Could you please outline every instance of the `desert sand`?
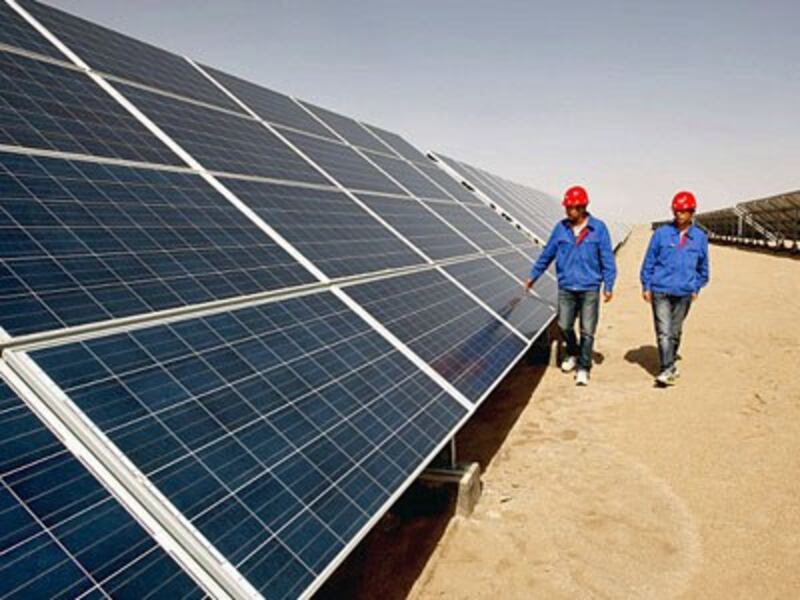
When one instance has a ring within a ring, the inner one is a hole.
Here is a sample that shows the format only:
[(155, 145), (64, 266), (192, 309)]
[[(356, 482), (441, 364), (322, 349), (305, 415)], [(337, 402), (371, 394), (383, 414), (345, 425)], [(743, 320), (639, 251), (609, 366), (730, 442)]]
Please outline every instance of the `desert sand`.
[(638, 268), (650, 233), (639, 227), (618, 253), (620, 275), (614, 301), (602, 308), (596, 346), (597, 361), (589, 388), (575, 388), (572, 377), (556, 370), (522, 363), (511, 373), (459, 435), (460, 459), (482, 462), (483, 495), (470, 518), (454, 517), (445, 498), (408, 496), (362, 544), (322, 594), (358, 598), (467, 599), (504, 598), (799, 598), (800, 590), (800, 261), (726, 247), (711, 248), (712, 282), (692, 308), (684, 329), (680, 384), (671, 389), (655, 389), (652, 380), (657, 364), (650, 309), (639, 294)]

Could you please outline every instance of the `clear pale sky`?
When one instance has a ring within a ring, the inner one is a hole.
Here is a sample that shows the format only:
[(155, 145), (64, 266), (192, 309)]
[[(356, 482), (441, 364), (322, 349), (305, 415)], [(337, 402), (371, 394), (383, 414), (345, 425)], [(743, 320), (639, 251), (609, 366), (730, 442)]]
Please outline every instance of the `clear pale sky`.
[(695, 191), (703, 208), (713, 208), (800, 187), (800, 0), (675, 2), (570, 2), (418, 0), (392, 1), (268, 0), (172, 1), (50, 0), (50, 4), (251, 80), (403, 134), (423, 150), (437, 150), (518, 181), (558, 195), (567, 186), (578, 182), (588, 187), (597, 216), (638, 222), (667, 216), (671, 195), (681, 187)]

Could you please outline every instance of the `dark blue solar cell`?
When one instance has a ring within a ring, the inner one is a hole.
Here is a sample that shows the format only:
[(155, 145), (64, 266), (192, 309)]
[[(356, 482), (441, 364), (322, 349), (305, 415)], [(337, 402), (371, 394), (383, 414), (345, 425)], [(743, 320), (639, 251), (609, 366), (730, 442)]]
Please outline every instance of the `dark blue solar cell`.
[(391, 157), (381, 154), (365, 152), (366, 156), (397, 181), (413, 195), (422, 198), (444, 199), (449, 200), (448, 195), (417, 170), (408, 162), (404, 160)]
[(194, 104), (118, 83), (118, 88), (141, 110), (202, 165), (209, 170), (318, 184), (329, 183), (322, 175), (263, 125), (249, 116), (239, 116), (223, 111)]
[(31, 356), (114, 443), (195, 526), (263, 594), (281, 598), (294, 597), (319, 576), (395, 492), (408, 483), (413, 472), (422, 468), (467, 412), (464, 408), (330, 293), (320, 293), (38, 351)]
[(260, 117), (266, 121), (275, 124), (335, 139), (335, 135), (310, 114), (294, 100), (288, 96), (209, 67), (203, 66), (203, 69)]
[(439, 217), (436, 213), (429, 210), (421, 203), (411, 199), (380, 196), (365, 194), (358, 194), (359, 198), (400, 233), (418, 247), (429, 257), (436, 260), (477, 253), (480, 249), (472, 244)]
[[(179, 165), (182, 161), (117, 102), (85, 74), (79, 71), (5, 52), (0, 52), (0, 144), (12, 145), (146, 162)], [(5, 184), (0, 188), (4, 193), (8, 188), (12, 184)]]
[(351, 148), (342, 143), (322, 139), (286, 130), (281, 132), (287, 139), (345, 188), (386, 193), (403, 194), (405, 193), (377, 169), (358, 154)]
[(0, 490), (0, 597), (17, 599), (44, 598), (105, 597), (134, 598), (146, 595), (187, 598), (203, 598), (204, 594), (193, 581), (125, 510), (63, 446), (4, 382), (0, 381)]
[(226, 95), (209, 81), (182, 57), (43, 4), (26, 0), (20, 3), (40, 22), (93, 69), (119, 77), (230, 109), (239, 108)]
[(64, 55), (49, 42), (8, 5), (3, 2), (0, 6), (0, 22), (4, 23), (0, 31), (0, 43), (55, 58), (65, 60)]
[(0, 197), (0, 266), (0, 326), (15, 335), (137, 314), (313, 282), (314, 278), (237, 209), (199, 177), (194, 175), (0, 153), (0, 185), (9, 190)]
[(288, 186), (228, 178), (223, 178), (223, 183), (328, 276), (333, 278), (413, 265), (422, 263), (423, 259), (407, 245), (351, 199), (341, 192)]
[(510, 329), (477, 304), (443, 275), (432, 270), (347, 287), (347, 292), (371, 314), (473, 402), (477, 402), (519, 356), (526, 345)]
[(359, 123), (353, 119), (321, 107), (302, 101), (303, 104), (343, 138), (352, 144), (362, 148), (384, 153), (391, 152), (386, 146), (368, 130)]
[(552, 307), (532, 295), (525, 292), (519, 281), (504, 271), (488, 258), (483, 258), (447, 266), (445, 270), (529, 339), (533, 339), (552, 319), (555, 312)]
[(450, 196), (462, 203), (470, 205), (484, 205), (483, 201), (457, 181), (449, 174), (445, 172), (442, 168), (433, 166), (430, 162), (426, 164), (415, 164), (415, 166), (436, 182), (439, 186), (444, 188)]
[(474, 214), (491, 227), (506, 240), (514, 244), (523, 244), (532, 242), (528, 236), (489, 206), (484, 205), (482, 206), (469, 206), (468, 209)]
[(426, 205), (434, 211), (443, 219), (459, 231), (472, 242), (484, 250), (494, 250), (509, 246), (510, 242), (501, 237), (492, 229), (472, 214), (464, 207), (456, 203), (448, 202), (425, 201)]

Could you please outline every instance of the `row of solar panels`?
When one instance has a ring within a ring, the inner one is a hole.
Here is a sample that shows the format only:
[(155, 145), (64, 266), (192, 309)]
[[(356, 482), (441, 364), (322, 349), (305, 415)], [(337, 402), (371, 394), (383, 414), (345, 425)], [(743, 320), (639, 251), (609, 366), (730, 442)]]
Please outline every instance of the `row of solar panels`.
[(3, 349), (0, 390), (0, 598), (308, 597), (457, 430), (554, 316), (555, 281), (538, 287), (539, 297), (521, 293), (521, 284), (540, 250), (533, 242), (559, 214), (550, 198), (490, 175), (466, 186), (397, 135), (224, 74), (38, 3), (0, 1), (0, 339)]
[(800, 250), (800, 190), (766, 198), (739, 203), (733, 208), (722, 209), (698, 214), (697, 220), (709, 233), (711, 239), (736, 243), (746, 243), (764, 245), (777, 249)]

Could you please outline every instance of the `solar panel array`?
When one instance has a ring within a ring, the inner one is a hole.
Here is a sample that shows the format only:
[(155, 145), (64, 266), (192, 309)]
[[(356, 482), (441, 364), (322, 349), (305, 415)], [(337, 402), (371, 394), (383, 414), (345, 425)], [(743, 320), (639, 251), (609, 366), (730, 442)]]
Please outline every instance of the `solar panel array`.
[[(400, 136), (196, 63), (34, 1), (0, 2), (0, 336), (3, 372), (22, 392), (0, 382), (2, 536), (0, 544), (0, 597), (308, 597), (453, 435), (553, 318), (555, 290), (552, 280), (526, 295), (520, 285), (539, 250), (528, 235)], [(61, 428), (71, 442), (66, 446), (49, 432)], [(43, 422), (30, 410), (49, 410)]]

